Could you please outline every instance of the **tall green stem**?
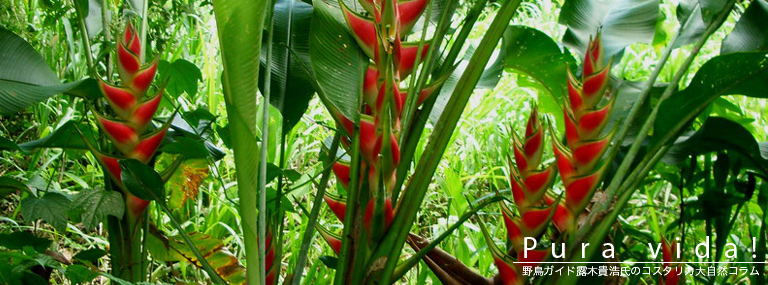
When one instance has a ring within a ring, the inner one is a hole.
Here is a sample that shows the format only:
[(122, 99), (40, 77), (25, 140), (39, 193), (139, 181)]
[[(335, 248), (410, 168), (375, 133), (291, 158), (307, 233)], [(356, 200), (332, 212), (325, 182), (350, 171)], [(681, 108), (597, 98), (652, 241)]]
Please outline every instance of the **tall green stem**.
[[(271, 68), (264, 69), (265, 75), (264, 87), (261, 91), (264, 96), (264, 100), (262, 103), (262, 126), (261, 130), (262, 136), (259, 175), (259, 204), (258, 223), (259, 251), (260, 271), (260, 284), (266, 284), (266, 230), (267, 226), (266, 207), (266, 191), (267, 177), (266, 173), (269, 142), (269, 122), (270, 118), (269, 114), (271, 86)], [(272, 19), (274, 3), (270, 1), (266, 18), (268, 40), (266, 44), (266, 66), (271, 67), (272, 39), (273, 34), (272, 31), (273, 23)]]
[(296, 264), (296, 271), (292, 283), (294, 285), (299, 285), (302, 278), (305, 264), (310, 244), (314, 235), (317, 222), (320, 210), (325, 193), (327, 184), (330, 177), (331, 167), (334, 162), (339, 144), (340, 136), (338, 132), (334, 137), (324, 168), (320, 182), (318, 186), (318, 191), (313, 202), (311, 211), (308, 218), (308, 223), (305, 229), (300, 250)]

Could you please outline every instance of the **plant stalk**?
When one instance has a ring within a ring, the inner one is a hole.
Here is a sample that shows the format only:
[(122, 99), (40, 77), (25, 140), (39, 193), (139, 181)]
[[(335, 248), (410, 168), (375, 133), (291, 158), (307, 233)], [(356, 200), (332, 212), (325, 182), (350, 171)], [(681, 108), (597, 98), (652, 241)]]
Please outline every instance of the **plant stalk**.
[(311, 211), (308, 218), (308, 223), (302, 239), (302, 242), (298, 257), (296, 264), (296, 269), (292, 283), (294, 285), (299, 285), (303, 276), (304, 266), (307, 258), (309, 247), (315, 232), (315, 228), (326, 190), (327, 185), (332, 167), (328, 167), (334, 163), (339, 144), (340, 138), (338, 131), (333, 140), (325, 168), (323, 171), (321, 180), (318, 186), (318, 191), (313, 202)]

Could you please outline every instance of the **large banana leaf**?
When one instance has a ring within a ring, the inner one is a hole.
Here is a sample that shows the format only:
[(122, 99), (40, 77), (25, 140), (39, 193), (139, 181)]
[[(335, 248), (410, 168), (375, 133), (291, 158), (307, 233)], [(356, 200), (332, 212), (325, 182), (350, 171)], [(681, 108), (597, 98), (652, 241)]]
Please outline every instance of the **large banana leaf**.
[(599, 29), (602, 33), (606, 59), (619, 53), (628, 45), (639, 42), (648, 43), (652, 41), (659, 12), (659, 1), (655, 0), (569, 0), (564, 3), (560, 13), (559, 22), (568, 27), (563, 37), (563, 43), (581, 55), (587, 48), (590, 36), (594, 37)]
[(322, 91), (317, 93), (327, 98), (322, 98), (329, 109), (338, 111), (347, 118), (355, 122), (357, 121), (359, 104), (363, 78), (368, 62), (347, 28), (346, 22), (337, 4), (328, 3), (323, 0), (313, 1), (314, 7), (314, 12), (312, 16), (310, 39), (310, 54), (313, 71), (318, 84)]
[(748, 51), (764, 51), (768, 50), (768, 16), (768, 1), (762, 0), (754, 0), (742, 15), (731, 33), (724, 39), (721, 49), (721, 53), (726, 53)]
[(270, 2), (265, 0), (248, 1), (228, 0), (218, 0), (213, 3), (217, 26), (221, 55), (224, 66), (222, 81), (228, 115), (234, 159), (237, 171), (238, 193), (241, 219), (245, 245), (248, 284), (260, 284), (260, 268), (257, 224), (258, 212), (257, 207), (259, 163), (258, 155), (259, 151), (257, 132), (257, 119), (258, 109), (257, 102), (259, 62), (265, 16)]
[[(513, 70), (524, 75), (537, 82), (534, 86), (548, 93), (552, 96), (539, 96), (537, 100), (541, 110), (556, 116), (562, 116), (562, 105), (567, 95), (567, 69), (574, 63), (574, 59), (568, 54), (563, 52), (558, 44), (546, 34), (534, 28), (513, 25), (508, 27), (504, 34), (504, 44), (502, 48), (506, 51), (505, 68)], [(563, 124), (559, 120), (557, 124)]]
[(664, 143), (674, 137), (686, 126), (705, 108), (719, 96), (728, 95), (741, 95), (762, 98), (768, 98), (768, 52), (754, 52), (752, 53), (737, 53), (718, 56), (706, 62), (698, 71), (687, 88), (674, 94), (662, 103), (654, 127), (654, 137), (651, 142), (658, 143)]
[[(303, 66), (310, 67), (309, 52), (309, 39), (310, 23), (313, 9), (311, 5), (297, 0), (278, 0), (274, 7), (271, 68), (270, 103), (279, 110), (283, 117), (283, 125), (282, 129), (283, 135), (291, 130), (299, 121), (308, 108), (308, 104), (315, 92), (312, 86), (310, 75), (306, 73)], [(263, 44), (261, 58), (261, 68), (266, 68), (266, 43)], [(264, 86), (264, 73), (262, 72), (259, 77), (260, 89)]]
[(28, 43), (20, 37), (0, 26), (0, 64), (0, 115), (6, 115), (14, 113), (57, 94), (64, 93), (91, 82), (87, 81), (79, 81), (62, 84), (54, 72), (47, 64), (41, 55)]

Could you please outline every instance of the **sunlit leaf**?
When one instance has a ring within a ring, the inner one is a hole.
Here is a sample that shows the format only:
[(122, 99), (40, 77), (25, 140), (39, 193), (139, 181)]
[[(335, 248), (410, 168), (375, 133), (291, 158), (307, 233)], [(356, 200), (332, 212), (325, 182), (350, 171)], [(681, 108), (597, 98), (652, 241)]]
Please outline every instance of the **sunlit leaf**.
[(6, 115), (14, 113), (57, 94), (64, 93), (80, 85), (83, 81), (78, 81), (65, 84), (61, 83), (55, 73), (47, 64), (42, 56), (30, 45), (23, 39), (2, 27), (0, 27), (0, 62), (0, 115)]
[(185, 160), (173, 174), (167, 182), (167, 187), (169, 194), (169, 205), (171, 209), (180, 209), (188, 200), (193, 200), (198, 196), (199, 188), (206, 177), (208, 177), (209, 170), (207, 160), (203, 159), (188, 159), (190, 160)]
[[(189, 232), (188, 235), (195, 245), (195, 246), (210, 264), (213, 269), (224, 279), (231, 284), (244, 284), (246, 280), (245, 277), (245, 268), (233, 254), (227, 250), (222, 241), (210, 236), (197, 232)], [(189, 262), (200, 268), (201, 266), (194, 254), (180, 236), (168, 236), (153, 226), (151, 226), (147, 242), (147, 248), (154, 259), (161, 261), (175, 262), (184, 261)]]
[(653, 0), (567, 0), (563, 5), (559, 18), (559, 23), (568, 27), (562, 39), (564, 44), (580, 55), (586, 50), (590, 37), (594, 37), (600, 29), (602, 36), (606, 58), (621, 53), (625, 46), (635, 43), (651, 43), (654, 35), (655, 27), (659, 12), (659, 1)]

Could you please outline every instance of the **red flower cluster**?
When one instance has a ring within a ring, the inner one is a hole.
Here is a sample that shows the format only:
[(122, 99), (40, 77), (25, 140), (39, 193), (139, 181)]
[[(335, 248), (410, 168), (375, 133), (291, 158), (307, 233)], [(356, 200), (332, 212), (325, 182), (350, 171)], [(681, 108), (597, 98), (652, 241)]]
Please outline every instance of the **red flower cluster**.
[[(148, 90), (155, 76), (157, 68), (157, 60), (142, 66), (141, 57), (141, 44), (138, 34), (132, 25), (128, 24), (123, 35), (123, 39), (118, 43), (117, 56), (117, 65), (122, 85), (113, 85), (100, 80), (99, 85), (104, 97), (110, 106), (114, 114), (114, 118), (108, 118), (103, 114), (93, 111), (100, 127), (108, 136), (113, 144), (123, 157), (111, 156), (92, 150), (98, 160), (120, 187), (124, 188), (121, 178), (121, 169), (118, 163), (118, 159), (133, 158), (144, 163), (148, 162), (163, 140), (169, 125), (148, 134), (144, 134), (150, 124), (162, 97), (162, 89), (149, 98), (145, 98)], [(126, 202), (132, 215), (137, 215), (143, 212), (149, 203), (132, 195), (126, 191)]]

